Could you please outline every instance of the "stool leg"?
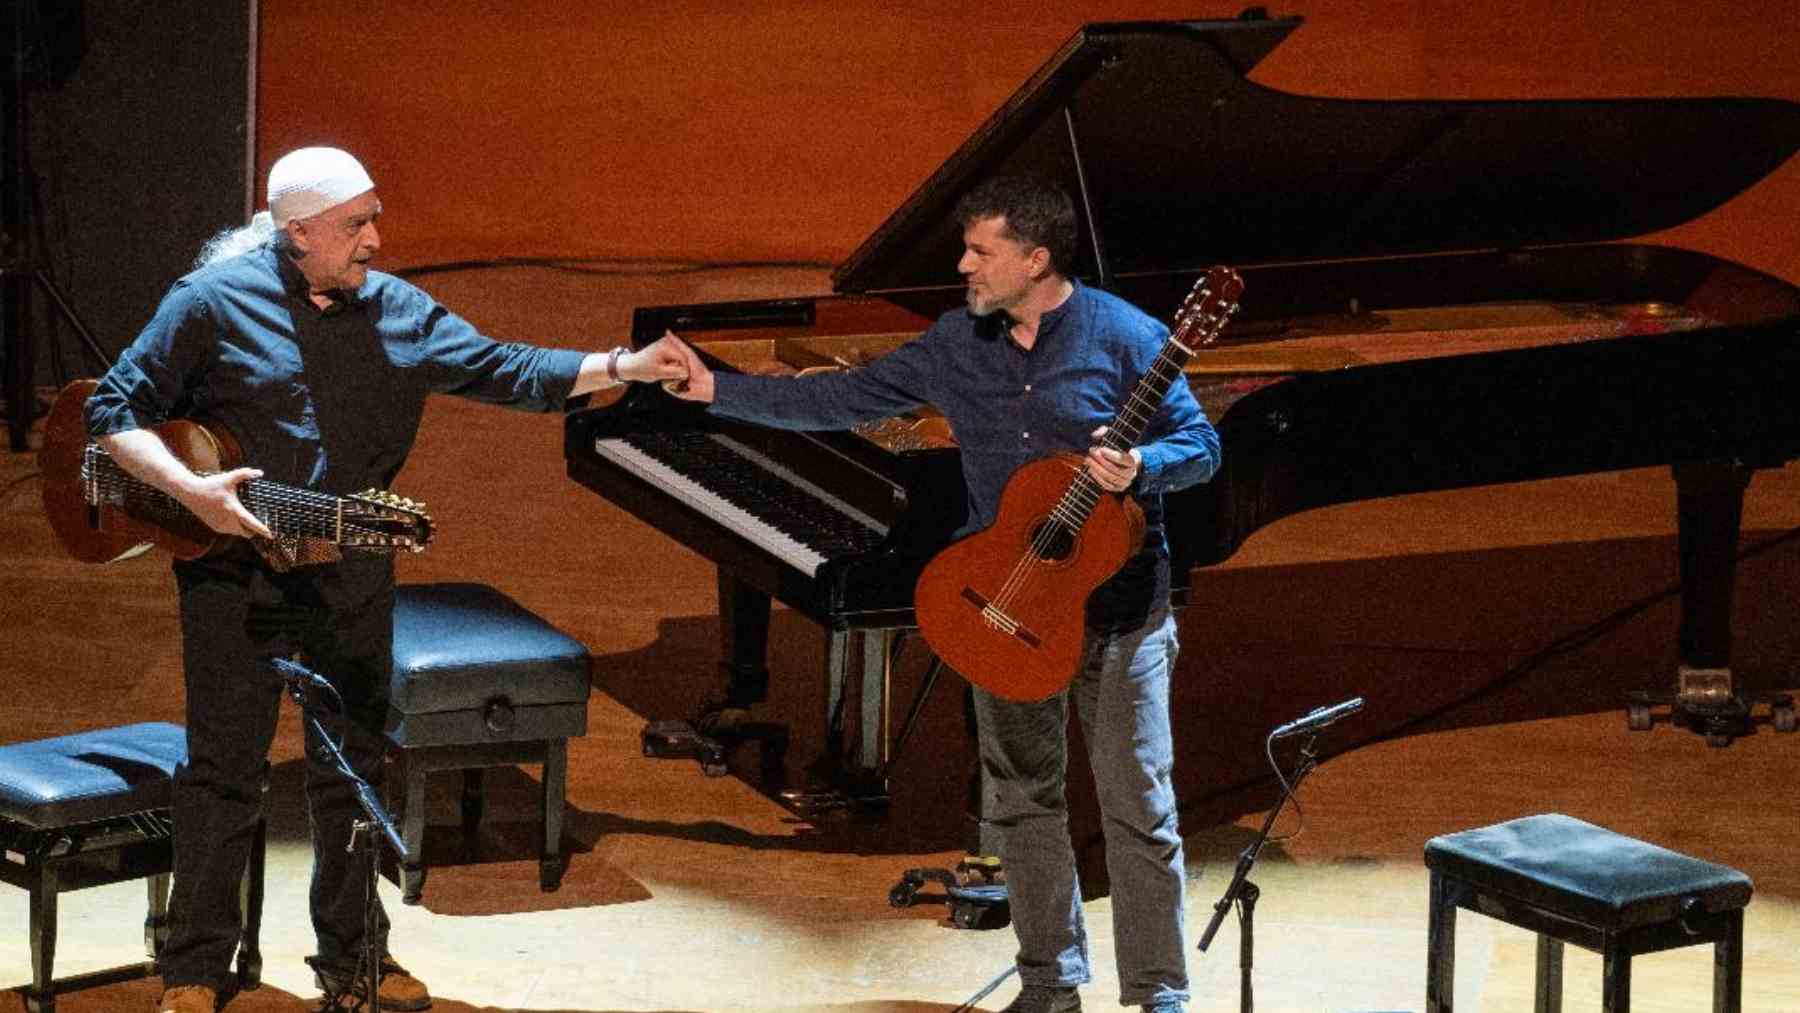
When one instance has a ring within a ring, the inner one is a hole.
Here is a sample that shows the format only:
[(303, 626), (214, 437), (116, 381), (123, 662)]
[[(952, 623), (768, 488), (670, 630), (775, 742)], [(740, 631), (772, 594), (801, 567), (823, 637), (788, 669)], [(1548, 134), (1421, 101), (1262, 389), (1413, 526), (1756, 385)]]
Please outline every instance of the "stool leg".
[(1630, 1006), (1630, 994), (1632, 955), (1616, 936), (1608, 935), (1603, 946), (1603, 1013), (1628, 1013)]
[(559, 888), (566, 866), (566, 860), (561, 851), (565, 801), (567, 756), (566, 739), (557, 738), (546, 742), (542, 785), (543, 829), (543, 849), (540, 861), (540, 888), (542, 892), (553, 892)]
[(1561, 1013), (1561, 1001), (1563, 989), (1563, 963), (1564, 945), (1562, 941), (1540, 933), (1537, 940), (1536, 979), (1536, 992), (1535, 1007), (1536, 1013)]
[(463, 786), (461, 797), (462, 828), (466, 845), (473, 846), (484, 809), (483, 784), (483, 769), (479, 767), (470, 767), (462, 771)]
[(147, 902), (147, 913), (144, 926), (146, 953), (152, 960), (159, 959), (169, 934), (168, 913), (168, 901), (171, 873), (159, 873), (146, 878)]
[(425, 793), (427, 772), (424, 764), (417, 764), (403, 759), (405, 798), (402, 826), (402, 835), (410, 860), (402, 864), (400, 871), (403, 900), (405, 904), (418, 904), (421, 898), (425, 875), (422, 856), (422, 846), (425, 823)]
[(1453, 1008), (1456, 905), (1450, 895), (1449, 886), (1438, 872), (1432, 871), (1430, 878), (1430, 903), (1428, 917), (1428, 942), (1426, 996), (1426, 1013), (1451, 1013)]
[(1725, 936), (1714, 943), (1714, 1013), (1740, 1013), (1741, 1007), (1742, 944), (1743, 910), (1739, 909), (1731, 913)]
[(54, 1013), (55, 999), (52, 987), (57, 925), (57, 905), (60, 886), (57, 872), (53, 864), (47, 862), (39, 867), (37, 881), (29, 893), (29, 928), (32, 970), (32, 985), (26, 995), (26, 1009), (32, 1013)]

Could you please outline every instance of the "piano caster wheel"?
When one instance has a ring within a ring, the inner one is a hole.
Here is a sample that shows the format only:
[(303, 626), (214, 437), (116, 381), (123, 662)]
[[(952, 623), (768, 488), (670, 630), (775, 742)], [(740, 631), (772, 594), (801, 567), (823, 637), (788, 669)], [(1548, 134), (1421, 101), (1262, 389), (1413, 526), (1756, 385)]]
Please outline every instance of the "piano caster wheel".
[(1779, 733), (1792, 733), (1796, 731), (1797, 725), (1796, 711), (1791, 698), (1780, 698), (1771, 705), (1771, 723), (1775, 731)]
[(1649, 704), (1638, 702), (1632, 702), (1627, 705), (1626, 712), (1628, 727), (1631, 731), (1649, 731), (1653, 725), (1653, 718)]

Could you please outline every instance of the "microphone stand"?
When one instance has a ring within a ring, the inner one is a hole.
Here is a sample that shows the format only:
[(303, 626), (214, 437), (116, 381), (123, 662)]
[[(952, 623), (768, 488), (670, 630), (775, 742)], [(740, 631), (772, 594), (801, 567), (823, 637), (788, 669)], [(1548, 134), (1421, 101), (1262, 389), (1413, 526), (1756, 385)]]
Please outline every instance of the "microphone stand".
[[(354, 822), (347, 850), (353, 853), (360, 849), (366, 858), (364, 933), (360, 971), (351, 977), (364, 979), (365, 994), (362, 1002), (350, 1009), (363, 1009), (375, 1013), (379, 1008), (379, 977), (384, 944), (378, 937), (377, 896), (380, 861), (379, 838), (384, 837), (403, 869), (410, 858), (400, 833), (370, 784), (353, 770), (339, 745), (316, 715), (309, 701), (308, 685), (317, 686), (329, 691), (338, 701), (340, 715), (344, 714), (342, 699), (329, 681), (292, 660), (271, 658), (271, 664), (284, 679), (289, 696), (297, 704), (321, 743), (321, 751), (353, 788), (367, 819)], [(336, 1010), (342, 994), (326, 994), (324, 1008)], [(321, 981), (330, 981), (326, 975), (321, 974)]]
[(1252, 976), (1254, 941), (1254, 910), (1261, 890), (1247, 877), (1261, 851), (1267, 844), (1272, 829), (1287, 800), (1294, 795), (1304, 777), (1318, 765), (1314, 748), (1320, 730), (1314, 729), (1310, 731), (1302, 747), (1292, 776), (1286, 783), (1286, 790), (1275, 808), (1268, 814), (1256, 839), (1240, 854), (1233, 879), (1215, 906), (1213, 915), (1198, 945), (1199, 951), (1206, 951), (1234, 902), (1238, 906), (1241, 927), (1240, 948), (1240, 1011), (1250, 1013), (1254, 1009)]

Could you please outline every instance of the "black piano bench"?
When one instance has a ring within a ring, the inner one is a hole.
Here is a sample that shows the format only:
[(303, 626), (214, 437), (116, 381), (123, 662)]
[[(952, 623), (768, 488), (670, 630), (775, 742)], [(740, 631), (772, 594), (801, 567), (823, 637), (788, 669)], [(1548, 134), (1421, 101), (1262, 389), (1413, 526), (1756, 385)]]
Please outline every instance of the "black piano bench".
[(1750, 879), (1739, 871), (1670, 851), (1561, 814), (1545, 814), (1433, 838), (1425, 846), (1424, 859), (1430, 871), (1430, 896), (1426, 1013), (1448, 1013), (1452, 1010), (1456, 910), (1463, 907), (1538, 933), (1535, 1009), (1540, 1013), (1557, 1013), (1561, 1008), (1563, 944), (1570, 943), (1603, 955), (1603, 1011), (1625, 1013), (1629, 1010), (1632, 956), (1710, 942), (1714, 947), (1713, 1013), (1739, 1013), (1741, 1002), (1743, 912), (1753, 893)]
[[(181, 725), (155, 722), (82, 732), (50, 739), (0, 746), (0, 843), (4, 849), (0, 879), (28, 890), (32, 983), (24, 992), (26, 1009), (32, 1013), (53, 1013), (56, 995), (155, 973), (153, 964), (140, 964), (56, 982), (53, 975), (59, 893), (138, 879), (147, 881), (148, 913), (144, 925), (146, 952), (154, 961), (168, 936), (167, 910), (172, 863), (171, 787), (174, 770), (186, 759), (186, 732)], [(259, 821), (242, 895), (244, 921), (238, 956), (239, 988), (255, 988), (260, 981), (259, 931), (266, 829)]]
[(558, 889), (567, 861), (561, 850), (568, 738), (586, 734), (590, 670), (586, 648), (504, 594), (486, 585), (467, 583), (399, 585), (394, 616), (393, 670), (387, 736), (401, 766), (404, 789), (402, 835), (411, 859), (399, 871), (404, 902), (415, 905), (421, 899), (425, 878), (422, 850), (426, 818), (425, 787), (431, 771), (463, 771), (462, 826), (466, 840), (473, 842), (482, 812), (481, 769), (529, 762), (542, 764), (543, 829), (539, 884), (546, 893)]

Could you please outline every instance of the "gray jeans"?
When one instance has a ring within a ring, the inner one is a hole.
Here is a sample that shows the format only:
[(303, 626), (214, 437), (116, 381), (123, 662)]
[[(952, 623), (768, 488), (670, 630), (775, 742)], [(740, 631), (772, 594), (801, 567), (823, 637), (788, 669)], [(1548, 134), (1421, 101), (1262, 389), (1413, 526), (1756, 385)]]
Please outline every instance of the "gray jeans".
[(1083, 726), (1101, 810), (1113, 904), (1113, 923), (1122, 1005), (1188, 998), (1183, 926), (1184, 865), (1172, 779), (1172, 744), (1168, 705), (1170, 676), (1178, 650), (1175, 621), (1167, 608), (1154, 611), (1142, 628), (1117, 635), (1089, 634), (1081, 666), (1069, 687), (1044, 702), (1012, 702), (975, 690), (981, 757), (993, 791), (989, 816), (999, 831), (1013, 923), (1020, 946), (1017, 962), (1022, 982), (1041, 985), (1077, 985), (1090, 980), (1089, 955), (1066, 809), (1068, 700), (1073, 696)]

